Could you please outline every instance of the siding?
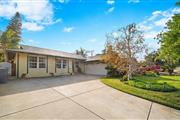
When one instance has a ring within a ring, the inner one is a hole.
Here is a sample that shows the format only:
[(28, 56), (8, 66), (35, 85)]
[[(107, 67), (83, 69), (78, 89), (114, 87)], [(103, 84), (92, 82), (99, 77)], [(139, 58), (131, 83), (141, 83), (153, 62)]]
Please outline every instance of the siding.
[(55, 73), (55, 57), (48, 56), (48, 73)]
[(21, 53), (17, 53), (20, 55), (17, 55), (17, 63), (19, 59), (19, 68), (18, 66), (18, 62), (17, 65), (17, 69), (19, 69), (19, 73), (18, 71), (16, 72), (20, 74), (19, 75), (18, 77), (22, 77), (23, 74), (27, 74), (27, 54)]
[[(26, 77), (42, 77), (51, 76), (50, 72), (51, 74), (52, 72), (55, 76), (62, 75), (66, 75), (72, 73), (72, 59), (66, 59), (62, 58), (60, 59), (68, 60), (67, 67), (63, 69), (61, 69), (55, 68), (55, 57), (49, 56), (44, 56), (48, 58), (47, 63), (48, 61), (48, 66), (47, 64), (48, 69), (46, 68), (28, 68), (28, 56), (30, 55), (34, 55), (32, 54), (21, 53), (17, 53), (16, 56), (17, 59), (18, 55), (19, 54), (19, 67), (17, 65), (17, 72), (19, 76), (16, 76), (20, 78), (21, 78), (23, 74), (26, 74)], [(18, 59), (16, 61), (18, 64)], [(18, 70), (19, 69), (19, 72)]]

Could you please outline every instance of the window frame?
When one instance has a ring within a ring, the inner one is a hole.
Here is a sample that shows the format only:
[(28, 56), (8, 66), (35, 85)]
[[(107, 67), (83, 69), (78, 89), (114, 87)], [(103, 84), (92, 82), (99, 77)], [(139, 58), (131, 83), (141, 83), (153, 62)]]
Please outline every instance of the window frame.
[[(33, 55), (29, 55), (28, 58), (28, 68), (31, 69), (46, 69), (47, 67), (47, 58), (44, 56)], [(31, 62), (30, 59), (32, 57), (36, 57), (36, 62)], [(31, 63), (36, 63), (36, 67), (33, 68), (31, 67), (30, 66)], [(40, 68), (40, 65), (38, 64), (43, 64), (41, 63), (45, 64), (45, 67), (44, 68)], [(44, 58), (44, 61), (42, 62), (40, 62), (40, 58)]]
[(62, 64), (62, 68), (65, 69), (67, 68), (67, 60), (64, 59), (62, 62), (64, 62)]
[[(58, 58), (57, 57), (55, 61), (56, 65), (55, 63), (57, 69), (62, 69), (62, 59)], [(57, 61), (58, 61), (58, 62), (57, 63)], [(59, 63), (59, 61), (60, 61), (60, 62)]]
[[(38, 56), (38, 68), (41, 69), (45, 69), (47, 66), (47, 61), (46, 63), (47, 59), (47, 58), (43, 56)], [(40, 62), (40, 58), (43, 58), (45, 60), (42, 62)], [(44, 64), (44, 67), (40, 67), (40, 64)]]
[[(57, 69), (66, 69), (68, 65), (68, 60), (67, 59), (57, 58), (56, 59), (56, 64), (55, 64)], [(60, 61), (58, 64), (57, 61)], [(59, 66), (61, 67), (58, 67)]]
[[(28, 68), (33, 69), (39, 68), (38, 67), (38, 62), (37, 64), (38, 59), (37, 56), (28, 56)], [(36, 59), (36, 61), (33, 61), (33, 62), (29, 60), (33, 57), (37, 58)], [(31, 64), (36, 64), (36, 67), (31, 67)]]

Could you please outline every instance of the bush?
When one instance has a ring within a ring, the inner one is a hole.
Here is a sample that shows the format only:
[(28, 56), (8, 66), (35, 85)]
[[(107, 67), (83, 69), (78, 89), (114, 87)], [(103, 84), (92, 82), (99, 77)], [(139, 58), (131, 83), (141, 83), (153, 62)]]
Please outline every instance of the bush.
[(4, 62), (4, 58), (3, 54), (0, 53), (0, 62)]
[(117, 70), (118, 69), (111, 67), (113, 66), (108, 66), (105, 68), (107, 71), (107, 76), (110, 77), (123, 77), (125, 74), (125, 72), (121, 72)]
[(173, 86), (170, 85), (166, 83), (150, 83), (139, 81), (130, 80), (126, 83), (128, 83), (128, 85), (133, 86), (139, 88), (150, 90), (155, 91), (163, 92), (167, 92), (176, 91), (177, 89)]
[(128, 76), (126, 75), (124, 75), (122, 79), (122, 81), (128, 81)]
[(157, 75), (158, 74), (152, 71), (146, 71), (145, 74), (147, 76), (156, 77)]

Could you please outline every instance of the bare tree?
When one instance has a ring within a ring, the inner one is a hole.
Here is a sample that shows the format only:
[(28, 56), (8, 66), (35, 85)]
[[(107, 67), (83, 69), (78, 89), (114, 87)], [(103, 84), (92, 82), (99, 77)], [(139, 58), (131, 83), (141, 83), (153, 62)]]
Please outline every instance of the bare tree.
[[(106, 52), (105, 57), (104, 56), (106, 62), (110, 63), (115, 66), (116, 66), (117, 69), (126, 69), (128, 77), (128, 80), (132, 78), (132, 74), (135, 70), (137, 61), (136, 60), (138, 56), (139, 53), (143, 53), (145, 49), (144, 39), (142, 31), (138, 30), (136, 26), (136, 24), (131, 24), (129, 25), (121, 28), (116, 31), (109, 34), (107, 36)], [(110, 49), (111, 51), (111, 52), (109, 51)], [(112, 57), (109, 57), (110, 56)]]

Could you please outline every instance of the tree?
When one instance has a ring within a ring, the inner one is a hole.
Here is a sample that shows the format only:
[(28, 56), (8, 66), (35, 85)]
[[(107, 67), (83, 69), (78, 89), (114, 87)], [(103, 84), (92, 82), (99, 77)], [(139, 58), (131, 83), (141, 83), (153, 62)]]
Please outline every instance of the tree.
[(166, 23), (165, 31), (158, 34), (157, 39), (158, 39), (160, 44), (161, 44), (160, 48), (158, 52), (159, 52), (159, 54), (158, 58), (160, 58), (164, 60), (168, 68), (168, 71), (170, 75), (174, 72), (173, 71), (177, 64), (179, 64), (180, 60), (180, 14), (176, 14), (172, 17), (173, 18)]
[(178, 1), (177, 3), (176, 1), (176, 6), (180, 6), (180, 1)]
[(2, 34), (0, 37), (0, 40), (1, 48), (3, 52), (4, 60), (7, 61), (8, 61), (7, 49), (12, 48), (17, 48), (17, 45), (18, 47), (20, 40), (21, 42), (21, 26), (22, 26), (21, 22), (21, 18), (19, 13), (17, 12), (14, 17), (13, 16), (9, 24), (6, 29)]
[(155, 65), (164, 65), (164, 61), (158, 58), (159, 54), (158, 55), (158, 51), (154, 51), (150, 53), (145, 56), (145, 64), (149, 66), (157, 64)]
[(127, 70), (128, 80), (132, 78), (132, 74), (134, 73), (136, 69), (137, 61), (138, 54), (143, 52), (145, 49), (144, 39), (142, 31), (138, 30), (136, 26), (137, 25), (133, 23), (125, 27), (123, 27), (119, 29), (115, 32), (113, 32), (107, 35), (106, 52), (106, 53), (103, 58), (104, 58), (104, 61), (112, 65), (118, 69), (121, 70)]
[(78, 55), (82, 55), (83, 57), (87, 57), (87, 51), (83, 48), (79, 47), (81, 48), (78, 50), (76, 50), (76, 54)]

